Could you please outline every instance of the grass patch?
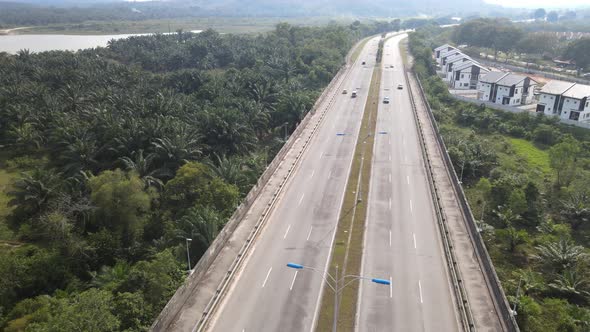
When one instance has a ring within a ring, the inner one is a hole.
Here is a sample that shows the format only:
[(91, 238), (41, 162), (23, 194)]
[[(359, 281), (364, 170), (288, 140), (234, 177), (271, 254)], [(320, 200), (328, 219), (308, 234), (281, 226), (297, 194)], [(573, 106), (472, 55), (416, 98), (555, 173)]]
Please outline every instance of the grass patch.
[[(343, 203), (337, 228), (331, 260), (328, 268), (331, 274), (335, 274), (335, 267), (339, 266), (339, 275), (359, 275), (362, 259), (364, 231), (364, 224), (367, 212), (367, 195), (369, 191), (374, 140), (379, 100), (379, 92), (381, 80), (381, 65), (379, 62), (374, 69), (368, 96), (356, 145)], [(338, 329), (344, 331), (352, 331), (354, 328), (358, 295), (359, 281), (354, 281), (341, 292), (339, 304), (339, 314)], [(326, 287), (322, 299), (317, 331), (330, 331), (333, 322), (334, 306), (334, 296), (331, 290)]]
[(524, 158), (528, 162), (529, 166), (537, 168), (547, 175), (551, 175), (551, 170), (548, 152), (540, 149), (535, 146), (532, 142), (523, 139), (513, 138), (508, 139), (516, 153)]

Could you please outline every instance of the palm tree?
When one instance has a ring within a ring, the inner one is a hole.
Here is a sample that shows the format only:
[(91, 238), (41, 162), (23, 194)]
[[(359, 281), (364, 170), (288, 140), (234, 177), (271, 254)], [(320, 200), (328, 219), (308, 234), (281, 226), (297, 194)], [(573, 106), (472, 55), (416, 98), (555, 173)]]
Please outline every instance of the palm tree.
[(510, 227), (514, 224), (512, 223), (521, 219), (521, 217), (517, 214), (513, 213), (513, 212), (510, 207), (501, 205), (503, 206), (499, 206), (497, 210), (493, 210), (496, 216), (500, 222), (503, 227)]
[(549, 283), (549, 287), (569, 297), (579, 298), (582, 297), (588, 297), (590, 294), (587, 290), (588, 289), (587, 285), (588, 283), (584, 276), (579, 274), (576, 270), (568, 269), (559, 274), (553, 282)]
[(250, 100), (240, 100), (234, 104), (240, 113), (244, 114), (247, 122), (250, 127), (255, 132), (258, 139), (262, 139), (268, 132), (269, 125), (270, 121), (270, 114), (267, 109), (266, 109), (259, 104), (254, 102)]
[(201, 135), (186, 126), (182, 126), (177, 129), (176, 133), (167, 137), (155, 139), (152, 143), (159, 160), (164, 163), (163, 168), (159, 171), (168, 173), (172, 173), (183, 164), (188, 161), (195, 160), (200, 156), (202, 152)]
[[(145, 184), (146, 188), (150, 187), (154, 187), (161, 190), (163, 186), (163, 182), (158, 178), (156, 176), (158, 170), (153, 169), (154, 163), (155, 158), (157, 158), (157, 153), (151, 153), (144, 157), (144, 154), (142, 148), (136, 152), (133, 152), (131, 155), (134, 159), (127, 157), (120, 158), (120, 160), (124, 165), (126, 170), (136, 172), (140, 177)], [(169, 173), (163, 174), (161, 175), (165, 176), (173, 176)]]
[[(197, 245), (202, 254), (216, 238), (223, 224), (223, 220), (217, 212), (209, 207), (204, 208), (193, 208), (189, 209), (187, 214), (180, 219), (177, 226), (177, 237), (182, 239), (189, 238), (193, 239), (192, 246)], [(200, 257), (195, 257), (193, 258), (197, 259)]]
[(226, 182), (230, 184), (233, 184), (241, 188), (245, 184), (247, 180), (244, 173), (244, 164), (242, 160), (238, 157), (229, 157), (229, 158), (224, 155), (220, 156), (216, 154), (214, 154), (212, 159), (206, 161), (205, 163), (211, 170), (215, 175), (221, 178)]
[(8, 205), (17, 206), (25, 211), (33, 214), (43, 209), (47, 204), (51, 198), (57, 194), (60, 184), (59, 174), (52, 172), (37, 169), (30, 174), (23, 173), (21, 178), (15, 182), (13, 190), (8, 194), (12, 196), (12, 198)]
[(104, 289), (110, 291), (114, 290), (128, 278), (131, 267), (126, 261), (118, 260), (114, 266), (102, 266), (97, 274), (95, 274), (90, 284), (92, 286), (97, 288)]
[(64, 165), (63, 169), (65, 173), (70, 175), (78, 173), (81, 171), (92, 170), (97, 170), (98, 162), (96, 159), (99, 150), (96, 144), (97, 142), (95, 138), (90, 134), (84, 134), (83, 136), (74, 138), (73, 142), (63, 142), (62, 145), (65, 145), (65, 151), (62, 152), (61, 158)]
[(562, 206), (561, 214), (571, 226), (575, 230), (590, 220), (590, 207), (588, 204), (589, 195), (585, 192), (572, 194), (567, 200), (561, 200)]
[(562, 238), (560, 241), (537, 246), (538, 254), (533, 256), (533, 257), (557, 272), (560, 273), (567, 269), (574, 268), (578, 262), (585, 258), (587, 255), (583, 246), (576, 245), (570, 241)]

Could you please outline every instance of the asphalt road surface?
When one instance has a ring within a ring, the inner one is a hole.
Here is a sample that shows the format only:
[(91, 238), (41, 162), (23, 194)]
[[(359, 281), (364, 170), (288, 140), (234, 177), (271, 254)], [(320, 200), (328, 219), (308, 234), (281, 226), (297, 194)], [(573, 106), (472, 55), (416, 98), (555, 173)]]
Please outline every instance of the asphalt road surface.
[[(210, 331), (234, 331), (243, 332), (256, 331), (309, 331), (313, 329), (319, 304), (319, 297), (322, 284), (322, 275), (309, 270), (295, 270), (285, 267), (289, 261), (325, 270), (331, 248), (357, 137), (376, 57), (378, 38), (373, 38), (365, 46), (342, 87), (348, 89), (348, 94), (339, 94), (304, 155), (299, 166), (283, 193), (251, 253), (216, 313), (210, 325)], [(351, 98), (351, 91), (358, 89), (358, 98)]]
[[(433, 205), (406, 83), (403, 71), (403, 64), (398, 44), (404, 36), (397, 36), (388, 40), (384, 47), (382, 78), (371, 181), (368, 216), (366, 223), (362, 270), (364, 275), (391, 279), (391, 287), (362, 282), (360, 289), (360, 297), (357, 314), (357, 331), (459, 331), (458, 318), (455, 313), (455, 307)], [(383, 99), (387, 96), (391, 99), (389, 104), (384, 104)], [(402, 84), (403, 88), (398, 90), (398, 84)]]

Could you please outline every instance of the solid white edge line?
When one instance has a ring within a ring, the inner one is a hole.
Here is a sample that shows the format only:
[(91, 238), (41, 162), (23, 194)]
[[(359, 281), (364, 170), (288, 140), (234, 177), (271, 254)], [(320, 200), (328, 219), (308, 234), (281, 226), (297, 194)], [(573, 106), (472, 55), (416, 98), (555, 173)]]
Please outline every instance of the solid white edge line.
[(418, 280), (419, 291), (420, 299), (420, 303), (423, 303), (422, 289), (420, 280)]
[(313, 229), (313, 226), (311, 226), (309, 232), (307, 236), (306, 241), (309, 241), (309, 239)]
[(297, 276), (298, 271), (295, 271), (295, 272), (291, 285), (289, 290), (291, 291), (292, 289)]
[(268, 271), (265, 279), (264, 280), (263, 285), (262, 283), (262, 288), (264, 288), (267, 281), (272, 270), (272, 267), (270, 267), (269, 271)]
[(415, 250), (417, 248), (416, 239), (415, 233), (413, 233), (413, 238), (414, 246)]
[(290, 229), (291, 225), (289, 224), (287, 229), (284, 235), (284, 239), (286, 239), (286, 235), (287, 236)]

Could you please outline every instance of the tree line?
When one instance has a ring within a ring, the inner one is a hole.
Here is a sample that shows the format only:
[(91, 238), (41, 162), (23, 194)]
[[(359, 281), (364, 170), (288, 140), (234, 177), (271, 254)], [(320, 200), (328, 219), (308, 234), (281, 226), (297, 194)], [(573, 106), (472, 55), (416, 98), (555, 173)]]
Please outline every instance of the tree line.
[[(7, 193), (10, 199), (10, 212), (2, 224), (9, 228), (1, 233), (11, 246), (0, 251), (0, 327), (7, 331), (145, 331), (185, 277), (186, 249), (190, 252), (193, 267), (285, 141), (309, 111), (320, 92), (340, 68), (349, 49), (361, 37), (390, 30), (393, 23), (363, 24), (356, 22), (348, 26), (332, 25), (316, 29), (279, 24), (273, 32), (255, 36), (222, 35), (210, 29), (199, 34), (185, 33), (134, 37), (110, 42), (108, 47), (75, 52), (50, 51), (36, 54), (24, 50), (15, 55), (0, 53), (0, 165), (5, 169), (23, 172)], [(185, 238), (193, 239), (185, 249)]]
[(499, 51), (509, 54), (518, 53), (547, 55), (550, 59), (556, 57), (574, 61), (580, 70), (587, 69), (590, 65), (590, 38), (584, 38), (570, 41), (558, 39), (554, 34), (540, 31), (527, 31), (520, 26), (504, 19), (492, 19), (483, 18), (476, 19), (463, 23), (454, 30), (452, 39), (455, 43), (492, 49), (496, 58)]
[(410, 35), (409, 47), (414, 58), (413, 68), (423, 85), (455, 169), (461, 179), (474, 215), (510, 304), (518, 312), (516, 319), (522, 331), (587, 331), (590, 326), (590, 225), (590, 190), (590, 130), (560, 125), (557, 118), (525, 113), (507, 113), (455, 100), (450, 96), (447, 86), (436, 74), (432, 56), (432, 49), (440, 44), (438, 38), (446, 33), (441, 28), (418, 29)]

